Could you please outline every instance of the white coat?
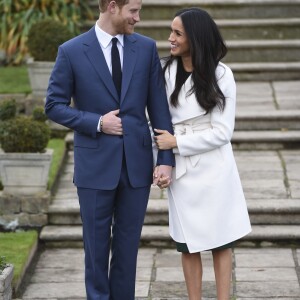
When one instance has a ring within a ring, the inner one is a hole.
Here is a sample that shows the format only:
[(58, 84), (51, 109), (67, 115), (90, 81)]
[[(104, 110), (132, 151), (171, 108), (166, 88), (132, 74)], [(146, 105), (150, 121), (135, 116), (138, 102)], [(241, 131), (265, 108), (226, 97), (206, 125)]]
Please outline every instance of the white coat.
[[(192, 85), (191, 75), (186, 81), (179, 94), (179, 105), (175, 108), (168, 103), (178, 147), (173, 150), (176, 161), (176, 166), (173, 170), (172, 177), (172, 182), (168, 190), (169, 208), (169, 229), (171, 237), (177, 242), (186, 243), (190, 252), (192, 253), (215, 248), (239, 239), (250, 232), (251, 228), (245, 199), (230, 141), (232, 137), (234, 128), (236, 100), (236, 88), (232, 70), (221, 62), (216, 71), (219, 86), (226, 99), (226, 104), (223, 113), (217, 107), (209, 114), (205, 115), (205, 111), (200, 107), (194, 95), (186, 96)], [(165, 72), (167, 95), (169, 100), (174, 89), (178, 61), (174, 61)]]

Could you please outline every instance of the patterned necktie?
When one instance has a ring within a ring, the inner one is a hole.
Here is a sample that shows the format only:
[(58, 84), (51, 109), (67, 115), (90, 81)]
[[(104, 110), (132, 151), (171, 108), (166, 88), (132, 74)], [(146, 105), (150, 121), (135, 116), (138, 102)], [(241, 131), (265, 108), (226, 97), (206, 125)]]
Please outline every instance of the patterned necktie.
[(121, 90), (122, 74), (121, 67), (119, 51), (117, 45), (118, 40), (115, 36), (114, 38), (112, 38), (111, 58), (112, 62), (112, 77), (119, 96), (120, 98)]

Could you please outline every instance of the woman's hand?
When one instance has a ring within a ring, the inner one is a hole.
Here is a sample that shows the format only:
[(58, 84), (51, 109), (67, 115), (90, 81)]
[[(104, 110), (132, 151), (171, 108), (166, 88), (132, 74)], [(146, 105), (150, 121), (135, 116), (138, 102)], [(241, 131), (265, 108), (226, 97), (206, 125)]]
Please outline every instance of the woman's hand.
[(177, 144), (176, 137), (168, 132), (167, 130), (154, 129), (155, 132), (159, 134), (160, 135), (154, 136), (155, 142), (159, 150), (167, 150), (178, 147), (177, 146)]

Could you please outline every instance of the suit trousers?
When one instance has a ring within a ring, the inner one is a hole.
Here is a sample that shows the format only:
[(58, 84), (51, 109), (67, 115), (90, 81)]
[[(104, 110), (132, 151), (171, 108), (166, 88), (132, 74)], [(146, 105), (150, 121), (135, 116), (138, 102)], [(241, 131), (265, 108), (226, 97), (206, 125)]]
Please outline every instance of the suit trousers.
[[(81, 216), (83, 227), (83, 235), (85, 255), (85, 282), (86, 286), (87, 300), (134, 300), (135, 291), (136, 263), (141, 232), (148, 201), (150, 190), (150, 186), (139, 188), (133, 188), (129, 181), (125, 159), (123, 155), (123, 164), (119, 182), (117, 187), (112, 190), (97, 190), (81, 188), (77, 188), (79, 199)], [(109, 262), (110, 254), (111, 258)]]

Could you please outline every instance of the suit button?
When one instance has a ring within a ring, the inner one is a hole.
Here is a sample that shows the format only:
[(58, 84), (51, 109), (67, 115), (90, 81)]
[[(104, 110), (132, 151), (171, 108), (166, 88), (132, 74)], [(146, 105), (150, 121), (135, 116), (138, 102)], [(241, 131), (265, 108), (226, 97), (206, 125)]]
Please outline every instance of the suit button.
[(120, 135), (119, 138), (122, 139), (123, 139), (123, 135)]

